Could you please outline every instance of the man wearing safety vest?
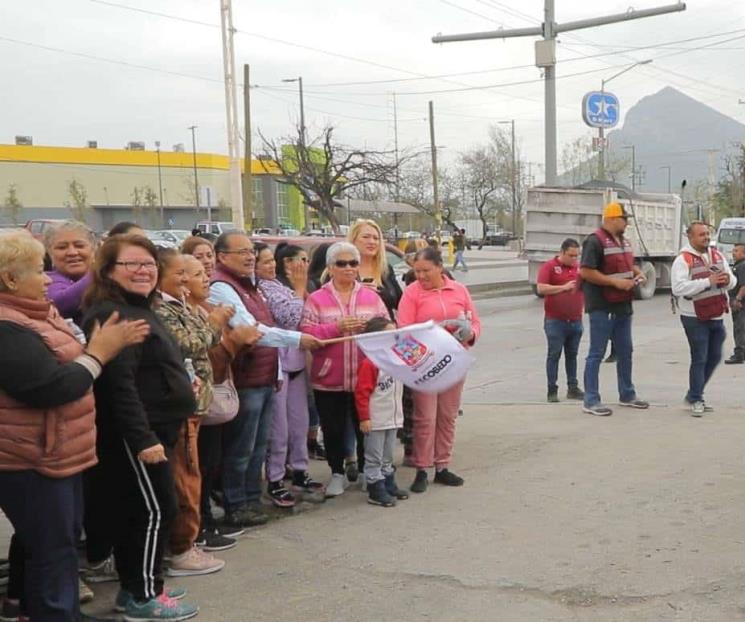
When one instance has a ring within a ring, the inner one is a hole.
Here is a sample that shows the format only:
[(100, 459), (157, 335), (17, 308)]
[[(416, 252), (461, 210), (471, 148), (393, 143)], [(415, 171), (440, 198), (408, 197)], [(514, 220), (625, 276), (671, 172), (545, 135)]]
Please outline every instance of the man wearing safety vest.
[(580, 272), (585, 300), (585, 309), (589, 317), (590, 331), (590, 343), (584, 371), (584, 386), (585, 392), (583, 412), (598, 416), (612, 416), (612, 410), (601, 402), (599, 387), (599, 370), (609, 339), (615, 347), (619, 397), (619, 405), (632, 408), (646, 409), (650, 406), (646, 401), (639, 399), (632, 381), (632, 301), (634, 294), (634, 286), (645, 281), (640, 269), (634, 263), (634, 255), (630, 244), (624, 235), (630, 216), (621, 204), (614, 202), (604, 206), (602, 226), (586, 238), (583, 245)]
[(704, 401), (704, 389), (722, 358), (722, 349), (726, 334), (722, 316), (729, 311), (727, 291), (735, 287), (736, 281), (725, 257), (715, 248), (709, 246), (710, 238), (709, 225), (698, 221), (690, 224), (686, 231), (689, 242), (674, 261), (671, 274), (672, 294), (677, 297), (681, 321), (689, 343), (691, 358), (689, 373), (689, 388), (684, 400), (690, 405), (693, 417), (700, 417), (714, 409)]

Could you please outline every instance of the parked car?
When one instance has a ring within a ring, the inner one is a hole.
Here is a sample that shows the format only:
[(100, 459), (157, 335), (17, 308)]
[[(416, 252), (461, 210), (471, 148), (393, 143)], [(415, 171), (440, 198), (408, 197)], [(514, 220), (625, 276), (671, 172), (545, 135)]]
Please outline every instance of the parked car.
[(164, 236), (162, 231), (150, 230), (144, 230), (145, 235), (157, 248), (166, 249), (178, 249), (179, 245), (175, 242), (171, 241)]
[(47, 229), (59, 223), (66, 222), (61, 219), (33, 219), (26, 222), (25, 228), (30, 232), (32, 236), (38, 240), (43, 241), (44, 235)]
[(486, 245), (497, 246), (506, 246), (508, 242), (513, 238), (512, 233), (510, 232), (499, 230), (489, 230), (486, 236), (484, 241)]
[(218, 221), (198, 221), (195, 225), (195, 229), (198, 229), (200, 232), (213, 234), (218, 236), (225, 232), (239, 229), (232, 222)]
[(169, 241), (175, 244), (180, 247), (180, 246), (186, 238), (191, 236), (191, 232), (186, 230), (171, 230), (159, 230), (155, 232), (161, 235), (160, 236)]

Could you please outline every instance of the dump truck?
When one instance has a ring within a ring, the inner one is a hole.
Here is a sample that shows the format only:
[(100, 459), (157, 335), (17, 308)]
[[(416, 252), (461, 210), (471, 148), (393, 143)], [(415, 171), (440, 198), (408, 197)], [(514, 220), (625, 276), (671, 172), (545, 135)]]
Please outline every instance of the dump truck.
[(525, 214), (525, 230), (524, 251), (529, 263), (529, 281), (535, 293), (537, 275), (541, 265), (556, 255), (564, 239), (573, 238), (581, 242), (601, 225), (603, 206), (614, 201), (621, 203), (632, 217), (625, 233), (632, 245), (637, 262), (647, 281), (636, 288), (636, 298), (649, 300), (659, 288), (670, 288), (672, 264), (684, 241), (684, 219), (680, 196), (673, 194), (638, 193), (620, 184), (592, 182), (584, 186), (570, 188), (541, 186), (528, 189)]

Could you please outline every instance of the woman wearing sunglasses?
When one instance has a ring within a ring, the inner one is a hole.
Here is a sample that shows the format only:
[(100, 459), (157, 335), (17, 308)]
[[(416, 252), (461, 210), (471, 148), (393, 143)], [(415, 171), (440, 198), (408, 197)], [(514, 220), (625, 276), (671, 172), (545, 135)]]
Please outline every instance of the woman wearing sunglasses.
[[(311, 379), (316, 404), (320, 415), (328, 462), (332, 472), (332, 477), (325, 494), (330, 497), (341, 495), (344, 491), (346, 480), (344, 473), (344, 431), (347, 420), (351, 419), (355, 427), (358, 443), (357, 455), (360, 471), (363, 466), (364, 449), (356, 412), (354, 398), (357, 370), (361, 358), (356, 343), (352, 340), (325, 346), (313, 352)], [(347, 242), (337, 242), (327, 250), (326, 263), (330, 280), (306, 299), (300, 329), (320, 339), (328, 339), (361, 333), (367, 321), (374, 317), (388, 317), (388, 310), (376, 292), (358, 282), (360, 252), (355, 246)]]

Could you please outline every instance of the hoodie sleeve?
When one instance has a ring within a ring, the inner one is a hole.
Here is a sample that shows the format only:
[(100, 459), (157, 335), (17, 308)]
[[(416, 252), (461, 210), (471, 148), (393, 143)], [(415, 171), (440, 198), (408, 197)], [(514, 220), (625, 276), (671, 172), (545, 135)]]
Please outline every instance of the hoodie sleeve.
[(359, 368), (357, 374), (357, 382), (354, 393), (355, 397), (355, 403), (359, 421), (365, 421), (370, 419), (370, 411), (369, 406), (370, 402), (370, 398), (376, 387), (378, 375), (378, 368), (368, 359), (364, 359)]

